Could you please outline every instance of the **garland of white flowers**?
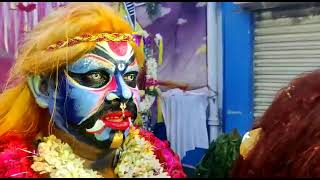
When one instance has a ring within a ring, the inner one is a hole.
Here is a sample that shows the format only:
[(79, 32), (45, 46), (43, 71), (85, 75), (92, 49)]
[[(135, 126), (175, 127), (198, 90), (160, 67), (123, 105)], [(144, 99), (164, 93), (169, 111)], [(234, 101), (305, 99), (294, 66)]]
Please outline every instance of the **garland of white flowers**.
[(50, 137), (45, 137), (43, 142), (38, 145), (38, 156), (33, 156), (34, 162), (31, 167), (35, 171), (41, 174), (49, 174), (49, 177), (54, 178), (102, 178), (102, 176), (96, 171), (84, 167), (84, 160), (81, 160), (80, 157), (73, 153), (71, 147), (67, 144), (58, 139), (53, 135), (48, 136)]
[[(146, 64), (147, 69), (146, 73), (146, 77), (147, 81), (149, 79), (157, 80), (157, 63), (155, 58), (148, 58)], [(139, 103), (139, 110), (141, 113), (145, 113), (150, 109), (154, 102), (156, 98), (156, 96), (145, 93), (144, 98), (144, 100)], [(159, 88), (155, 87), (158, 92), (160, 91)]]
[(115, 169), (115, 173), (121, 178), (171, 178), (164, 170), (159, 161), (153, 152), (152, 145), (147, 141), (143, 137), (139, 136), (139, 132), (136, 130), (131, 130), (129, 134), (124, 143), (118, 163)]
[[(155, 58), (152, 57), (152, 54), (147, 54), (146, 65), (146, 77), (147, 81), (150, 80), (157, 81), (157, 70), (158, 64)], [(144, 113), (148, 113), (146, 112), (150, 109), (154, 102), (156, 98), (156, 95), (152, 95), (147, 93), (144, 93), (144, 98), (139, 104), (139, 112)], [(159, 51), (162, 51), (160, 46), (158, 45), (162, 38), (160, 34), (156, 34), (156, 36), (154, 40), (159, 48)], [(151, 86), (159, 95), (161, 92), (161, 90), (156, 86)], [(149, 35), (145, 32), (146, 33), (145, 36), (146, 37)], [(159, 57), (160, 60), (162, 58), (162, 54), (160, 59), (160, 56)]]
[[(90, 169), (84, 167), (84, 161), (80, 157), (73, 153), (72, 148), (67, 144), (58, 139), (53, 135), (44, 138), (44, 141), (38, 145), (38, 154), (32, 157), (34, 161), (31, 167), (32, 169), (40, 174), (49, 174), (49, 178), (102, 178), (103, 176), (97, 171)], [(114, 172), (121, 178), (145, 177), (171, 178), (164, 170), (159, 161), (153, 152), (152, 145), (142, 137), (140, 137), (137, 131), (131, 129), (122, 149), (120, 149), (121, 153), (120, 157)]]

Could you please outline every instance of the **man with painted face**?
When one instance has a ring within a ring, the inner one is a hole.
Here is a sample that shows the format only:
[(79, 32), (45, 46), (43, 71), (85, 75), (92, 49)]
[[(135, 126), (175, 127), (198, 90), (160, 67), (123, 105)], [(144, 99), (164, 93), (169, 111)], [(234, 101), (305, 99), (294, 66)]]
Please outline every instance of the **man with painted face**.
[[(34, 96), (38, 98), (39, 104), (49, 108), (50, 113), (54, 115), (55, 124), (58, 128), (75, 136), (80, 140), (94, 145), (100, 148), (117, 148), (121, 144), (124, 134), (127, 135), (131, 122), (137, 117), (137, 104), (139, 101), (139, 92), (136, 81), (139, 68), (134, 53), (133, 47), (127, 42), (102, 41), (97, 43), (93, 49), (66, 67), (59, 70), (58, 75), (58, 87), (56, 90), (54, 80), (47, 77), (38, 77), (34, 76), (29, 79), (29, 84), (32, 88)], [(40, 84), (45, 84), (47, 89), (40, 91), (36, 91)]]
[[(137, 116), (139, 97), (139, 90), (137, 86), (137, 77), (139, 70), (143, 65), (143, 55), (142, 48), (136, 44), (140, 39), (132, 30), (130, 26), (123, 18), (106, 6), (99, 3), (75, 3), (58, 9), (43, 19), (27, 36), (19, 52), (17, 60), (11, 70), (8, 87), (0, 96), (0, 140), (26, 139), (24, 142), (34, 141), (38, 139), (42, 140), (47, 136), (52, 135), (70, 146), (73, 152), (84, 161), (86, 168), (94, 170), (104, 177), (115, 177), (113, 170), (119, 160), (118, 154), (127, 136), (138, 138), (139, 130), (131, 126)], [(185, 177), (180, 161), (173, 165), (167, 162), (176, 162), (178, 158), (166, 145), (159, 146), (162, 142), (146, 132), (140, 131), (143, 137), (139, 141), (147, 141), (143, 144), (155, 145), (157, 159), (166, 159), (161, 157), (162, 151), (171, 157), (162, 163), (168, 176), (175, 177)], [(0, 177), (16, 177), (17, 173), (20, 177), (30, 177), (31, 172), (36, 169), (37, 163), (32, 163), (33, 170), (10, 174), (11, 170), (4, 161), (0, 166), (8, 169), (0, 172)], [(44, 145), (38, 145), (38, 153), (42, 153)], [(1, 149), (0, 158), (5, 155), (6, 149)], [(63, 177), (47, 173), (48, 177)], [(153, 172), (154, 177), (161, 172)], [(21, 149), (21, 147), (17, 147), (15, 151)], [(1, 143), (6, 145), (6, 141)]]

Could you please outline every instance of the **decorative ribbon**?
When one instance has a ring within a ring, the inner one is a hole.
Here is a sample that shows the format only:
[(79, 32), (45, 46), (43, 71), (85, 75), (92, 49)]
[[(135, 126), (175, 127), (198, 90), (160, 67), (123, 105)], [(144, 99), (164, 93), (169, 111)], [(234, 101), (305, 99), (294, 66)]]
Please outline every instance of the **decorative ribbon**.
[(155, 40), (157, 45), (159, 49), (158, 58), (158, 64), (161, 65), (163, 61), (163, 39), (161, 35), (160, 34), (156, 34)]
[[(26, 13), (28, 9), (24, 10), (22, 12), (24, 20), (22, 23), (23, 31), (18, 33), (24, 34), (26, 32), (29, 30), (28, 21), (28, 14), (30, 13)], [(26, 7), (30, 6), (29, 5), (28, 2)], [(17, 40), (19, 41), (23, 40), (21, 39)], [(22, 34), (22, 39), (23, 37), (23, 36)]]
[[(7, 30), (8, 52), (11, 56), (15, 56), (17, 51), (16, 49), (18, 38), (19, 30), (18, 32), (19, 26), (19, 18), (20, 20), (19, 13), (21, 11), (8, 11), (8, 17), (7, 15), (8, 21), (6, 22), (8, 25)], [(13, 1), (12, 3), (14, 3)]]
[(7, 8), (5, 5), (7, 5), (7, 3), (2, 3), (3, 6), (0, 8), (2, 8), (2, 12), (1, 16), (3, 19), (3, 39), (4, 47), (6, 52), (9, 53), (8, 48), (8, 34), (7, 30), (8, 31), (7, 27), (8, 21), (8, 16), (5, 16), (5, 15)]
[[(32, 24), (31, 22), (32, 25), (32, 29), (38, 22), (38, 11), (36, 10), (34, 11), (33, 11)], [(38, 8), (39, 8), (39, 7), (38, 6)]]
[(157, 99), (157, 123), (159, 123), (163, 122), (163, 119), (161, 107), (160, 96), (158, 96)]
[(38, 17), (38, 21), (39, 21), (45, 16), (46, 12), (46, 6), (45, 2), (38, 2), (38, 8), (37, 9), (38, 13), (37, 11)]
[(135, 42), (139, 47), (141, 45), (142, 37), (143, 36), (136, 34), (134, 34), (132, 35)]

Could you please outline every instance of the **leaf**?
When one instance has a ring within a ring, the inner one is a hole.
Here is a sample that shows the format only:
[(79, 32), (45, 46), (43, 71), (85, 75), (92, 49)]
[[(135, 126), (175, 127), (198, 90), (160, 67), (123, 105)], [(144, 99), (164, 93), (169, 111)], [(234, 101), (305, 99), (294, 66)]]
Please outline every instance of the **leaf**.
[[(228, 177), (230, 170), (231, 169), (234, 162), (239, 156), (239, 152), (241, 141), (241, 137), (237, 131), (233, 130), (230, 134), (223, 134), (218, 137), (216, 141), (211, 143), (209, 147), (209, 149), (200, 163), (197, 167), (198, 177), (204, 177), (208, 175), (209, 178), (221, 178)], [(202, 169), (200, 168), (204, 166), (208, 167), (206, 168), (208, 169)]]

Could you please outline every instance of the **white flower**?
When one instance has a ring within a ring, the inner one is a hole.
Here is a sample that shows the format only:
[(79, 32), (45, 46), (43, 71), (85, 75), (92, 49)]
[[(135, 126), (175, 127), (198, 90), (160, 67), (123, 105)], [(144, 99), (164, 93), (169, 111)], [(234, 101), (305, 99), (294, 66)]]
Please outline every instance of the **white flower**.
[[(115, 169), (115, 173), (121, 178), (130, 178), (134, 177), (141, 178), (149, 178), (156, 177), (169, 178), (166, 172), (164, 172), (159, 161), (153, 153), (153, 151), (150, 151), (151, 144), (143, 138), (138, 135), (133, 135), (129, 133), (127, 141), (125, 141), (123, 148), (123, 152), (122, 152), (118, 163)], [(155, 174), (154, 172), (159, 172)]]
[(149, 109), (150, 109), (155, 100), (155, 96), (153, 96), (146, 94), (145, 97), (144, 101), (140, 102), (139, 105), (140, 112), (145, 112)]
[(35, 156), (34, 158), (34, 162), (31, 167), (32, 169), (41, 173), (49, 173), (52, 178), (72, 178), (78, 177), (76, 178), (85, 177), (92, 178), (96, 177), (97, 178), (101, 178), (102, 176), (98, 174), (98, 172), (88, 169), (83, 166), (84, 161), (79, 157), (73, 153), (71, 147), (67, 144), (60, 142), (62, 141), (58, 139), (52, 135), (51, 136), (44, 138), (44, 142), (41, 142), (38, 147), (39, 157)]
[[(157, 66), (158, 66), (157, 62), (155, 58), (148, 58), (146, 61), (147, 72), (146, 73), (146, 79), (150, 79), (157, 80)], [(154, 102), (156, 97), (151, 95), (145, 94), (144, 99), (144, 100), (140, 102), (138, 106), (139, 106), (139, 112), (145, 113), (150, 109)], [(156, 39), (158, 39), (162, 38), (160, 34), (156, 34)], [(159, 88), (156, 88), (157, 92), (159, 93), (161, 92)]]

